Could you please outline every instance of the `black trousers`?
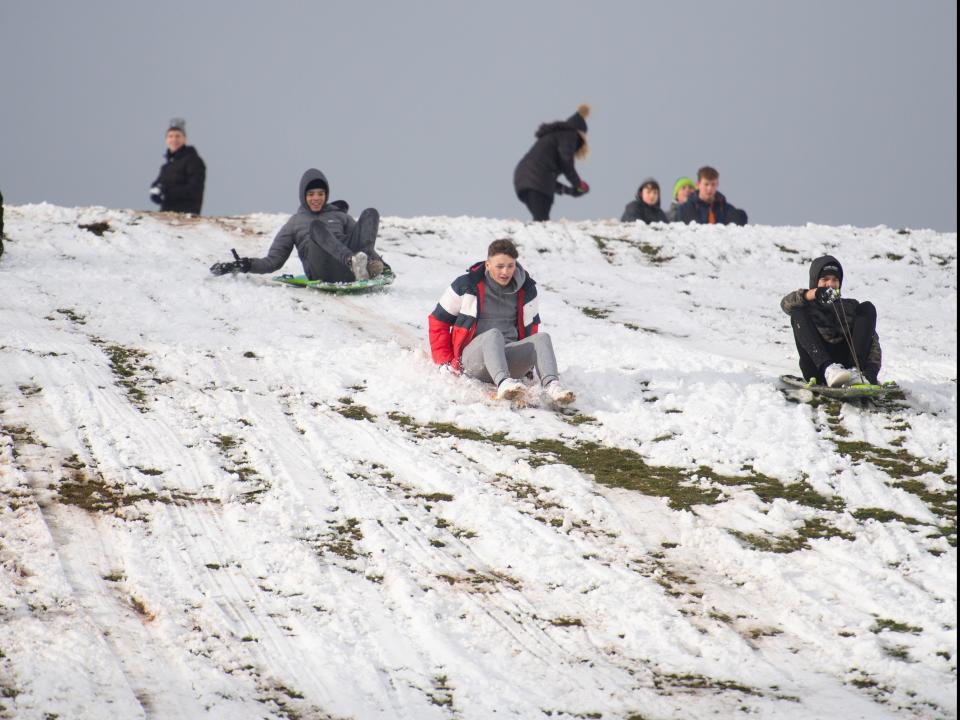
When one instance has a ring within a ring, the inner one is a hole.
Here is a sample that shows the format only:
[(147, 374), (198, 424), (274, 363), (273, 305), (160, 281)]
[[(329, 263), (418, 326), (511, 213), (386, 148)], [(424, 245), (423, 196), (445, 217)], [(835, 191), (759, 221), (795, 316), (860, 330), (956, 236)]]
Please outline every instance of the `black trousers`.
[(876, 384), (880, 368), (866, 364), (876, 327), (877, 313), (874, 305), (869, 302), (860, 303), (854, 315), (845, 319), (852, 332), (852, 344), (857, 356), (855, 361), (846, 340), (836, 343), (829, 343), (824, 340), (815, 326), (808, 310), (804, 307), (793, 310), (790, 314), (792, 327), (799, 356), (800, 369), (805, 380), (816, 378), (818, 383), (824, 384), (823, 370), (833, 362), (846, 367), (854, 367), (858, 364), (869, 382)]
[(548, 221), (551, 209), (554, 199), (554, 195), (547, 195), (534, 190), (526, 189), (518, 192), (518, 196), (522, 203), (526, 205), (531, 214), (534, 221)]
[(368, 208), (362, 212), (348, 235), (340, 242), (319, 219), (311, 223), (310, 238), (304, 263), (304, 272), (310, 280), (321, 280), (327, 282), (353, 282), (356, 278), (348, 265), (350, 257), (361, 250), (366, 253), (369, 259), (379, 259), (375, 246), (379, 225), (379, 214), (376, 209)]

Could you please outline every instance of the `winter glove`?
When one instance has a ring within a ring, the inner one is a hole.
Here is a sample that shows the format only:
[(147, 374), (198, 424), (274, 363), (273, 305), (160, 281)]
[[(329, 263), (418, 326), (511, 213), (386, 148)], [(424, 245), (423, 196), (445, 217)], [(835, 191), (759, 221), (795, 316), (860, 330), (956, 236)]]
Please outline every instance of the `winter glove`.
[(573, 188), (559, 182), (555, 182), (555, 194), (560, 195), (575, 195), (575, 192)]
[(157, 204), (162, 204), (164, 198), (163, 195), (163, 189), (161, 183), (156, 183), (151, 186), (150, 193), (149, 192), (151, 201)]
[(237, 253), (235, 249), (230, 249), (235, 259), (233, 262), (216, 263), (210, 267), (210, 271), (213, 275), (218, 276), (224, 275), (229, 273), (250, 272), (251, 262), (251, 258), (241, 258)]
[(590, 188), (588, 184), (584, 181), (580, 181), (580, 182), (573, 190), (571, 194), (575, 197), (578, 197), (585, 194), (589, 192)]
[(824, 306), (830, 305), (835, 301), (840, 298), (840, 291), (834, 288), (824, 287), (817, 287), (815, 295), (815, 300), (819, 305)]

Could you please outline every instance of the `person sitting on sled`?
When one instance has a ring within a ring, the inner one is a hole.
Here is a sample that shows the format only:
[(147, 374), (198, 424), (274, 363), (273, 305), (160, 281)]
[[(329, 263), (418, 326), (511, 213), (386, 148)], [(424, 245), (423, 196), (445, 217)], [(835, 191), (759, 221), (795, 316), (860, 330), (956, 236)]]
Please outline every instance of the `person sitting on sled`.
[(781, 307), (790, 317), (799, 357), (800, 368), (805, 381), (815, 380), (830, 387), (864, 383), (877, 384), (882, 358), (878, 336), (876, 332), (877, 312), (873, 304), (839, 296), (843, 278), (843, 269), (836, 257), (825, 255), (813, 260), (809, 271), (809, 288), (796, 290), (781, 298)]
[(209, 270), (215, 275), (242, 272), (263, 274), (274, 272), (283, 267), (295, 246), (308, 279), (329, 282), (352, 282), (378, 276), (384, 272), (385, 264), (374, 248), (379, 226), (379, 212), (372, 208), (365, 209), (356, 221), (348, 214), (349, 204), (340, 200), (328, 203), (329, 183), (321, 171), (311, 168), (304, 172), (299, 185), (299, 209), (285, 224), (278, 233), (264, 258), (240, 258), (232, 262), (216, 263)]
[(447, 288), (428, 319), (430, 344), (433, 360), (456, 375), (464, 374), (497, 385), (497, 398), (517, 400), (525, 395), (525, 386), (520, 380), (534, 368), (548, 396), (557, 404), (568, 404), (574, 401), (575, 395), (560, 383), (555, 355), (549, 334), (538, 332), (540, 322), (536, 283), (517, 261), (519, 251), (510, 239), (500, 239), (490, 243), (486, 261), (477, 262)]

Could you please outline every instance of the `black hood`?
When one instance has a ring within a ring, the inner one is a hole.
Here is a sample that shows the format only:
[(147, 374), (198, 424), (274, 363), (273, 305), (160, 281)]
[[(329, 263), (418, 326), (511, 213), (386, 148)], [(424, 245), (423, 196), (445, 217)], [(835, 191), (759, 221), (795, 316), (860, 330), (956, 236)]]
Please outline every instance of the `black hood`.
[(823, 269), (828, 266), (835, 266), (837, 270), (836, 273), (842, 287), (843, 279), (843, 268), (839, 261), (832, 255), (825, 255), (814, 259), (811, 263), (809, 274), (809, 288), (813, 289), (817, 287), (820, 275)]
[(301, 178), (299, 186), (298, 206), (302, 209), (309, 211), (305, 198), (307, 187), (310, 183), (316, 180), (320, 181), (326, 186), (328, 199), (330, 196), (330, 187), (326, 177), (322, 172), (314, 168), (310, 168), (304, 172)]

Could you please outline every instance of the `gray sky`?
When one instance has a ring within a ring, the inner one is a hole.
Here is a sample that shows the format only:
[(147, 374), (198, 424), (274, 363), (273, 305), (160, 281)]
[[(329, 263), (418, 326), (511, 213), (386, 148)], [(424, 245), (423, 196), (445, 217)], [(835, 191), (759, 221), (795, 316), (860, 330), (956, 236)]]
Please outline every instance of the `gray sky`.
[(565, 118), (589, 101), (591, 157), (577, 167), (593, 189), (584, 199), (558, 198), (552, 216), (576, 219), (618, 217), (643, 177), (653, 174), (668, 192), (675, 179), (709, 163), (721, 171), (720, 189), (756, 223), (882, 225), (957, 231), (957, 8), (955, 0), (774, 0), (596, 1), (542, 0), (328, 2), (275, 0), (271, 3), (103, 0), (1, 0), (0, 5), (0, 188), (9, 204), (40, 202), (152, 209), (147, 190), (160, 168), (168, 119), (186, 117), (189, 143), (195, 145), (208, 166), (204, 213), (292, 212), (301, 171), (313, 165), (329, 175), (333, 198), (347, 199), (355, 212), (372, 205), (387, 215), (465, 215), (529, 218), (512, 191), (512, 171), (540, 122)]

